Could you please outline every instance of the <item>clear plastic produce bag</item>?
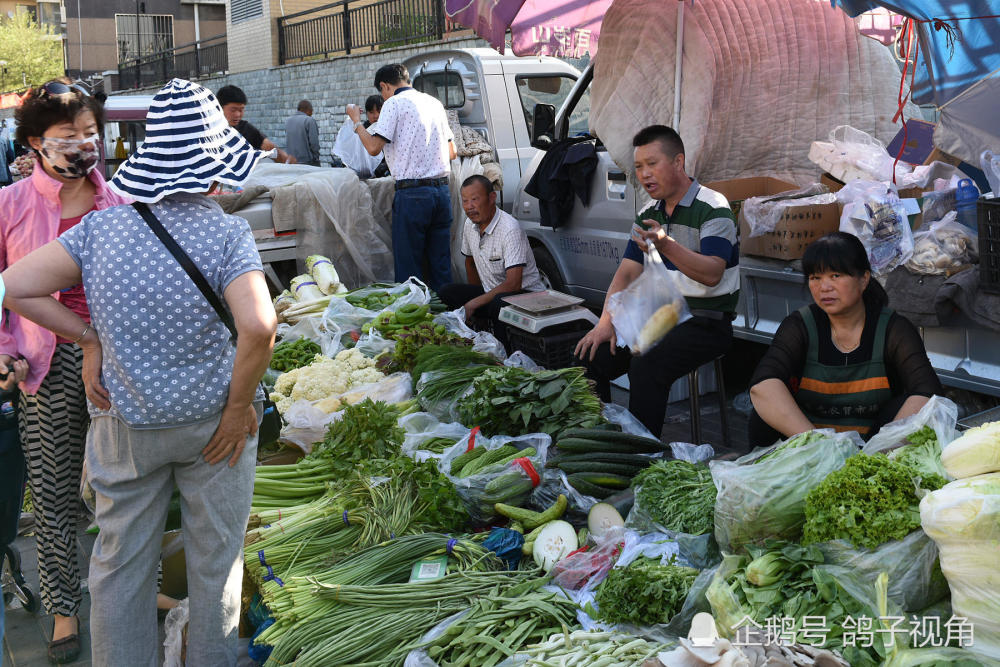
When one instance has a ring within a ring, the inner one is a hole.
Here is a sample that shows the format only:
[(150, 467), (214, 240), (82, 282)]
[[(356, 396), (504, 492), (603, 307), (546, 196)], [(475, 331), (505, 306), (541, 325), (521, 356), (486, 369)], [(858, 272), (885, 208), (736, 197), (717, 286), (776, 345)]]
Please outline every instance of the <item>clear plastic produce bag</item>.
[(609, 299), (607, 308), (614, 326), (619, 346), (628, 347), (632, 353), (640, 355), (650, 350), (675, 326), (690, 318), (690, 311), (676, 281), (667, 270), (658, 251), (651, 246), (646, 255), (643, 270), (639, 277), (625, 289), (612, 295)]
[(887, 572), (889, 579), (888, 596), (906, 612), (918, 612), (949, 595), (947, 585), (939, 565), (938, 550), (934, 542), (919, 528), (900, 540), (893, 540), (873, 549), (856, 548), (848, 539), (817, 544), (823, 553), (827, 563), (844, 567), (853, 571), (868, 579), (873, 585), (881, 572)]
[(841, 217), (840, 230), (858, 236), (866, 249), (873, 272), (876, 276), (883, 276), (909, 260), (913, 252), (913, 237), (906, 210), (895, 193), (883, 183), (858, 181), (849, 184), (837, 193), (838, 200), (845, 203)]
[(973, 230), (957, 222), (957, 214), (953, 211), (947, 214), (940, 220), (932, 223), (914, 233), (914, 253), (904, 266), (911, 272), (930, 275), (947, 273), (967, 265), (978, 263), (978, 236)]
[(779, 194), (748, 198), (743, 202), (741, 211), (750, 229), (750, 237), (757, 237), (774, 230), (778, 223), (789, 207), (793, 207), (836, 203), (837, 199), (836, 195), (829, 192), (827, 186), (820, 184), (813, 184), (793, 191), (783, 192)]
[(615, 565), (624, 547), (625, 531), (621, 529), (611, 529), (598, 541), (592, 544), (583, 545), (576, 551), (566, 556), (557, 562), (550, 573), (552, 577), (552, 584), (560, 587), (567, 591), (592, 591), (600, 584)]
[(433, 452), (422, 449), (421, 445), (431, 440), (439, 438), (451, 440), (455, 443), (468, 439), (471, 430), (458, 422), (441, 422), (432, 414), (425, 412), (417, 412), (400, 418), (398, 423), (405, 433), (402, 449), (403, 453), (418, 461), (443, 458), (445, 452), (439, 453)]
[(282, 340), (294, 341), (300, 338), (305, 338), (320, 345), (322, 355), (333, 358), (343, 348), (339, 335), (335, 332), (331, 332), (326, 329), (322, 317), (305, 317), (293, 325), (283, 323), (278, 325), (277, 336)]
[(507, 354), (503, 345), (490, 332), (478, 332), (467, 326), (464, 320), (464, 309), (460, 308), (455, 310), (438, 314), (432, 322), (436, 325), (444, 325), (447, 331), (472, 341), (472, 349), (477, 352), (488, 354), (502, 361), (506, 360)]
[(956, 425), (958, 417), (958, 407), (952, 400), (935, 394), (916, 414), (885, 425), (865, 443), (862, 451), (867, 454), (873, 454), (879, 452), (888, 452), (896, 448), (907, 444), (906, 438), (927, 425), (936, 433), (939, 445), (942, 449), (958, 436)]
[[(457, 442), (439, 461), (438, 468), (453, 483), (473, 522), (481, 525), (489, 522), (498, 516), (494, 506), (498, 503), (519, 506), (529, 499), (532, 493), (541, 483), (551, 438), (546, 434), (537, 433), (513, 437), (505, 436), (483, 437), (476, 428), (467, 440)], [(476, 447), (481, 445), (488, 454), (505, 447), (518, 451), (512, 452), (503, 460), (477, 468), (472, 474), (460, 476), (461, 471), (452, 469), (452, 462)], [(530, 449), (534, 450), (533, 454), (524, 451)]]
[(709, 464), (713, 480), (718, 490), (715, 509), (715, 536), (720, 548), (729, 553), (737, 553), (747, 544), (762, 544), (769, 538), (798, 542), (805, 520), (805, 496), (830, 473), (841, 468), (849, 457), (859, 452), (862, 442), (856, 431), (837, 433), (830, 428), (799, 434), (771, 448), (756, 451), (735, 461), (713, 461)]
[(375, 171), (383, 157), (381, 151), (377, 156), (372, 156), (368, 153), (354, 129), (354, 124), (348, 116), (337, 133), (332, 152), (343, 161), (345, 165), (353, 170), (361, 177), (370, 177)]

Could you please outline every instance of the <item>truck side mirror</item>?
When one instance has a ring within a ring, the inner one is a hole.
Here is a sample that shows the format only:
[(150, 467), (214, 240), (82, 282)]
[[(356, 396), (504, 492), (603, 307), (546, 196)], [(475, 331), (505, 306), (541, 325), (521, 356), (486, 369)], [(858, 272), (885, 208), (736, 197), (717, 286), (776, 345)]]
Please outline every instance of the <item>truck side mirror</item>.
[(555, 132), (555, 107), (550, 104), (539, 103), (534, 106), (532, 123), (531, 142), (532, 146), (541, 150), (546, 150), (552, 145)]

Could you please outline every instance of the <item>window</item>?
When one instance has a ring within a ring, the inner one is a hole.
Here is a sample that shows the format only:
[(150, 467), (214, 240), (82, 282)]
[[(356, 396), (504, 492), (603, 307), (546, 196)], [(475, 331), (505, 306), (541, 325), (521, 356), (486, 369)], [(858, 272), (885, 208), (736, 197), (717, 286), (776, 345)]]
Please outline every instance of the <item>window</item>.
[(173, 36), (173, 17), (169, 15), (158, 15), (138, 14), (138, 31), (137, 26), (137, 14), (115, 14), (119, 62), (126, 62), (138, 57), (172, 49), (174, 45)]
[[(535, 105), (541, 103), (552, 104), (558, 112), (575, 83), (575, 79), (567, 75), (551, 75), (547, 76), (520, 76), (515, 80), (528, 132), (528, 137), (532, 136), (532, 122)], [(569, 136), (588, 133), (590, 98), (588, 90), (580, 100), (569, 119)]]
[(15, 9), (18, 15), (25, 13), (29, 14), (32, 20), (37, 22), (37, 16), (36, 7), (33, 5), (17, 4)]
[(235, 24), (239, 22), (256, 18), (263, 16), (263, 5), (262, 0), (231, 0), (231, 23)]
[(462, 108), (465, 104), (465, 96), (463, 83), (460, 74), (455, 71), (441, 71), (421, 74), (415, 78), (413, 85), (415, 89), (435, 97), (447, 108)]
[(43, 26), (49, 26), (54, 33), (58, 34), (61, 29), (61, 17), (60, 6), (58, 2), (38, 2), (37, 7), (38, 23)]

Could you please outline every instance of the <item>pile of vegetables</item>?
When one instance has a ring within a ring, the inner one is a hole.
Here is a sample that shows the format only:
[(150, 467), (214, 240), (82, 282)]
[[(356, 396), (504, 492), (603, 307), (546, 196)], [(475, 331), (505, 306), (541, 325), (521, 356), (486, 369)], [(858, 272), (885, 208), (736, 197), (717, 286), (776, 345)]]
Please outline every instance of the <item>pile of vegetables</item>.
[(301, 399), (314, 402), (319, 409), (330, 413), (338, 411), (343, 403), (352, 403), (351, 397), (342, 395), (352, 388), (361, 385), (377, 382), (385, 377), (375, 366), (375, 361), (355, 349), (341, 351), (332, 359), (318, 354), (309, 365), (294, 369), (280, 375), (275, 382), (274, 389), (270, 397), (280, 413), (284, 413), (295, 401)]
[(373, 286), (348, 293), (345, 297), (347, 302), (356, 307), (371, 311), (380, 311), (394, 304), (397, 299), (401, 298), (404, 294), (391, 294), (387, 288), (373, 288), (378, 286)]
[(601, 665), (605, 667), (637, 667), (643, 665), (667, 647), (643, 639), (617, 632), (591, 632), (579, 630), (571, 633), (565, 632), (551, 635), (546, 642), (530, 645), (517, 652), (517, 656), (529, 656), (524, 667), (549, 667), (553, 665)]
[(595, 600), (598, 608), (598, 618), (610, 624), (628, 624), (643, 626), (668, 623), (680, 610), (698, 573), (696, 569), (679, 565), (672, 560), (667, 564), (661, 564), (658, 560), (640, 557), (627, 566), (613, 568), (597, 589)]
[(837, 539), (847, 539), (858, 547), (873, 548), (891, 540), (901, 539), (920, 526), (918, 487), (918, 483), (932, 490), (942, 487), (944, 480), (938, 475), (933, 475), (928, 479), (921, 479), (920, 473), (898, 460), (894, 461), (880, 454), (868, 455), (860, 453), (848, 459), (843, 468), (831, 473), (805, 497), (805, 523), (801, 542), (805, 545)]
[(478, 598), (465, 615), (448, 626), (440, 636), (422, 645), (428, 656), (441, 664), (492, 667), (515, 654), (519, 648), (527, 644), (540, 642), (574, 622), (577, 606), (562, 595), (539, 590), (544, 578), (528, 581), (501, 593), (491, 593)]
[(446, 331), (443, 326), (419, 325), (397, 333), (395, 337), (396, 343), (392, 351), (384, 353), (377, 358), (376, 366), (385, 373), (404, 372), (413, 373), (416, 380), (420, 375), (414, 370), (422, 359), (425, 366), (432, 360), (445, 359), (451, 350), (471, 354), (473, 358), (480, 359), (479, 363), (495, 363), (491, 356), (471, 352), (471, 341)]
[(653, 462), (652, 455), (663, 455), (670, 451), (660, 441), (620, 432), (616, 425), (604, 424), (589, 428), (568, 428), (560, 432), (556, 444), (556, 454), (545, 463), (547, 467), (560, 469), (565, 473), (571, 486), (584, 495), (599, 499), (604, 499), (629, 487), (634, 477)]
[(939, 488), (945, 484), (950, 477), (941, 460), (942, 450), (937, 435), (930, 426), (925, 426), (906, 437), (907, 444), (892, 450), (888, 454), (890, 459), (907, 466), (920, 476), (923, 488)]
[(713, 528), (715, 500), (717, 491), (707, 466), (679, 460), (656, 461), (633, 479), (636, 490), (636, 502), (643, 512), (658, 526), (680, 533), (699, 535), (710, 533)]
[(320, 346), (314, 342), (305, 338), (300, 338), (294, 341), (286, 340), (279, 343), (274, 346), (269, 366), (277, 371), (286, 372), (309, 365), (321, 351)]
[(385, 338), (396, 339), (401, 332), (422, 329), (427, 333), (441, 335), (446, 333), (445, 327), (441, 325), (433, 325), (434, 314), (430, 312), (429, 305), (419, 305), (410, 303), (402, 306), (395, 310), (387, 310), (383, 312), (374, 319), (362, 326), (362, 333), (367, 333), (373, 329), (377, 331)]
[(540, 432), (555, 435), (569, 428), (594, 426), (601, 421), (601, 404), (584, 375), (584, 369), (577, 367), (555, 370), (531, 372), (520, 368), (504, 366), (486, 369), (474, 377), (471, 392), (458, 398), (457, 411), (460, 421), (467, 426), (479, 425), (485, 434), (517, 435)]
[(887, 577), (883, 574), (874, 588), (858, 580), (847, 569), (823, 565), (823, 554), (816, 546), (804, 547), (796, 544), (771, 542), (764, 546), (747, 546), (747, 556), (728, 557), (709, 585), (706, 595), (719, 629), (738, 628), (748, 617), (763, 626), (768, 618), (793, 618), (793, 627), (781, 628), (782, 633), (799, 639), (806, 617), (822, 618), (827, 629), (826, 640), (820, 646), (836, 650), (854, 667), (876, 667), (887, 652), (887, 634), (874, 632), (871, 646), (858, 645), (846, 646), (842, 638), (846, 628), (851, 628), (846, 618), (857, 619), (863, 616), (873, 619), (892, 614), (880, 612), (875, 603), (877, 587), (887, 587)]

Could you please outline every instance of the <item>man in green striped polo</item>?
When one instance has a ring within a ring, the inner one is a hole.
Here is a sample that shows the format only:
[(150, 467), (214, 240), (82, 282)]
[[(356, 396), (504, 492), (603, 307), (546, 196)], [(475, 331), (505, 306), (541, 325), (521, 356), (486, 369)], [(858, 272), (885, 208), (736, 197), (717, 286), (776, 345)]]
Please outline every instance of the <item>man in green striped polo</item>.
[(674, 381), (729, 350), (732, 344), (732, 325), (739, 292), (739, 248), (735, 218), (724, 195), (704, 187), (686, 174), (683, 141), (673, 129), (658, 124), (642, 129), (633, 139), (636, 178), (654, 201), (638, 215), (621, 262), (608, 289), (607, 297), (628, 287), (642, 272), (647, 244), (651, 244), (660, 255), (666, 268), (675, 276), (693, 317), (675, 327), (654, 347), (635, 360), (629, 349), (616, 349), (616, 336), (606, 304), (598, 324), (577, 344), (576, 355), (587, 363), (589, 376), (596, 381), (598, 391), (603, 401), (610, 401), (610, 380), (628, 372), (630, 387), (629, 410), (657, 437), (662, 432), (667, 397)]

